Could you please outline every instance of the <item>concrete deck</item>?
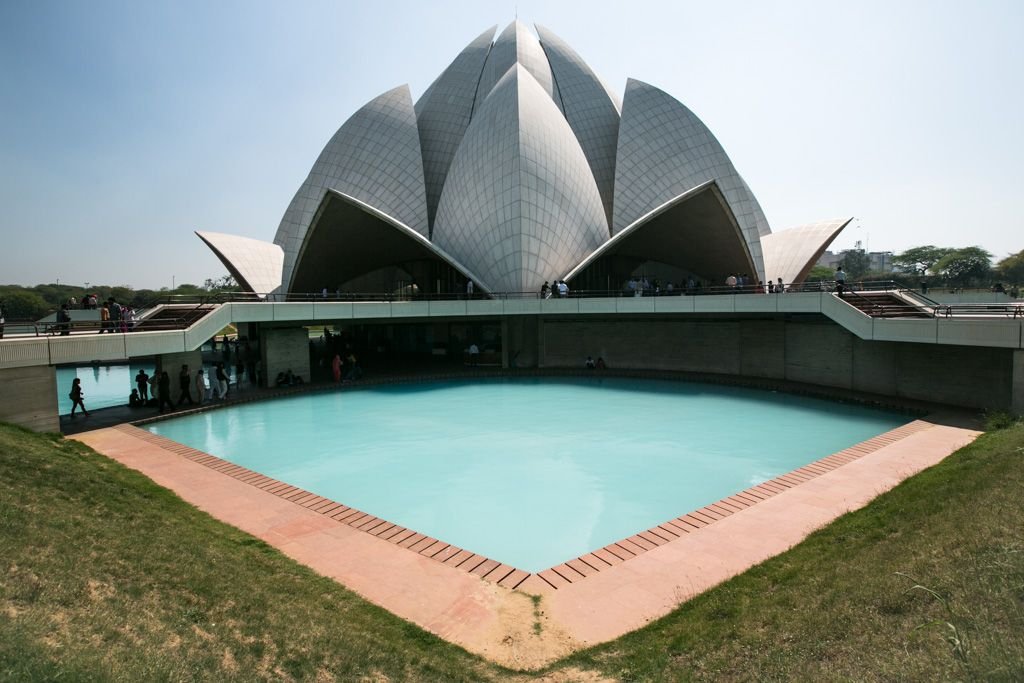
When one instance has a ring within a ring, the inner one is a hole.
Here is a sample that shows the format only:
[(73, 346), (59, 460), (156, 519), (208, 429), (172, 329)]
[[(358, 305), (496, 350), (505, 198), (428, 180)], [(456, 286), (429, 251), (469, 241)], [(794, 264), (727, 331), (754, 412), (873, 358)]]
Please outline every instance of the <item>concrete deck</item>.
[[(130, 426), (101, 429), (73, 437), (116, 460), (139, 471), (215, 517), (261, 539), (325, 576), (331, 577), (376, 604), (488, 659), (517, 668), (534, 668), (574, 650), (618, 637), (666, 614), (683, 601), (798, 543), (814, 530), (850, 510), (857, 509), (906, 478), (935, 464), (980, 433), (943, 419), (916, 420), (859, 445), (717, 503), (540, 574), (527, 575), (464, 551), (445, 553), (450, 547), (406, 529), (396, 534), (372, 533), (389, 529), (387, 521), (345, 513), (351, 509)], [(541, 617), (535, 617), (532, 602), (525, 593), (541, 595)], [(544, 625), (540, 636), (533, 634), (533, 623), (538, 620)]]

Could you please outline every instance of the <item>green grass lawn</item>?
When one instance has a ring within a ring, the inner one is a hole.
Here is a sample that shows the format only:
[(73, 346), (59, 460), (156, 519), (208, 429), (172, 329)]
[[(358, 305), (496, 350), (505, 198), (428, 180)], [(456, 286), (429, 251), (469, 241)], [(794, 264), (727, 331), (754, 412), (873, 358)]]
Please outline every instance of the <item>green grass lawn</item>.
[[(425, 680), (502, 680), (533, 677), (498, 668), (366, 602), (335, 583), (314, 574), (254, 538), (210, 518), (148, 480), (77, 443), (0, 424), (0, 678), (8, 680)], [(1024, 680), (1024, 425), (989, 433), (938, 465), (815, 534), (795, 548), (702, 595), (644, 629), (555, 663), (544, 672), (559, 680), (607, 678), (627, 680), (753, 679), (858, 680)]]

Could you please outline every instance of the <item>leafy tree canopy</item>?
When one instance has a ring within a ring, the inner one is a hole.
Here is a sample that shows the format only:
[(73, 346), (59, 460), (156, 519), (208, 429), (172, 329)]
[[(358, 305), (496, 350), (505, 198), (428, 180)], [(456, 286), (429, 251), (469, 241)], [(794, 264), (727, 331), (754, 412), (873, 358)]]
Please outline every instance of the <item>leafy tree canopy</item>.
[(1012, 284), (1017, 284), (1024, 283), (1024, 250), (1000, 260), (997, 265), (996, 269), (1000, 277)]
[(0, 299), (5, 318), (9, 321), (18, 320), (36, 320), (46, 315), (52, 308), (43, 297), (36, 293), (18, 288), (13, 290), (5, 287)]
[(934, 265), (956, 249), (944, 247), (938, 247), (931, 245), (910, 248), (892, 257), (892, 263), (896, 266), (917, 274), (924, 274), (932, 270)]
[(831, 281), (834, 275), (834, 271), (830, 267), (821, 265), (814, 265), (808, 274), (805, 281), (813, 282), (820, 281)]
[(933, 265), (931, 271), (943, 277), (949, 284), (961, 287), (965, 287), (974, 284), (986, 284), (991, 275), (992, 267), (991, 262), (992, 254), (977, 245), (965, 248), (953, 250)]
[(870, 265), (870, 258), (863, 249), (851, 249), (840, 252), (842, 267), (848, 279), (860, 279), (869, 271)]
[(205, 290), (213, 292), (230, 291), (239, 291), (240, 288), (232, 275), (228, 274), (218, 278), (209, 278), (205, 280), (203, 287)]

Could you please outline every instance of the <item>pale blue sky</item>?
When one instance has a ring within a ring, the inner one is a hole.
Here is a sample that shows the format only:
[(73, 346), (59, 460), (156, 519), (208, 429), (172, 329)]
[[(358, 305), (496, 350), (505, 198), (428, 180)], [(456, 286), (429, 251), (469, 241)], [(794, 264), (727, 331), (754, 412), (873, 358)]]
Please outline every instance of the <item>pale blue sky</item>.
[(859, 239), (873, 250), (898, 250), (925, 243), (955, 246), (979, 244), (1001, 257), (1024, 248), (1020, 203), (1024, 156), (1024, 2), (923, 2), (485, 2), (143, 2), (0, 0), (0, 283), (93, 282), (157, 288), (222, 275), (224, 268), (191, 231), (215, 229), (271, 241), (285, 208), (328, 138), (366, 100), (406, 82), (416, 98), (468, 42), (488, 26), (520, 19), (545, 25), (565, 40), (620, 94), (628, 75), (658, 86), (689, 106), (714, 132), (758, 198), (774, 230), (820, 219), (855, 215), (859, 220), (834, 245), (847, 248)]

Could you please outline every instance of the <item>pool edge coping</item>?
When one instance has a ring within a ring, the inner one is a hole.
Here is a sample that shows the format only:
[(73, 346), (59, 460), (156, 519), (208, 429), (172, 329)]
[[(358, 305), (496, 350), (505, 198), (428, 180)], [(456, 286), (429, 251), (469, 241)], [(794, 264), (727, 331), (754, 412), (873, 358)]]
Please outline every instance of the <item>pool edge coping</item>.
[(110, 428), (133, 436), (251, 486), (422, 556), (461, 570), (508, 589), (515, 590), (533, 576), (554, 590), (573, 584), (629, 561), (649, 551), (714, 525), (719, 521), (897, 442), (932, 425), (926, 417), (916, 419), (778, 476), (589, 552), (538, 572), (529, 572), (481, 555), (270, 477), (139, 427), (137, 423), (124, 423)]

